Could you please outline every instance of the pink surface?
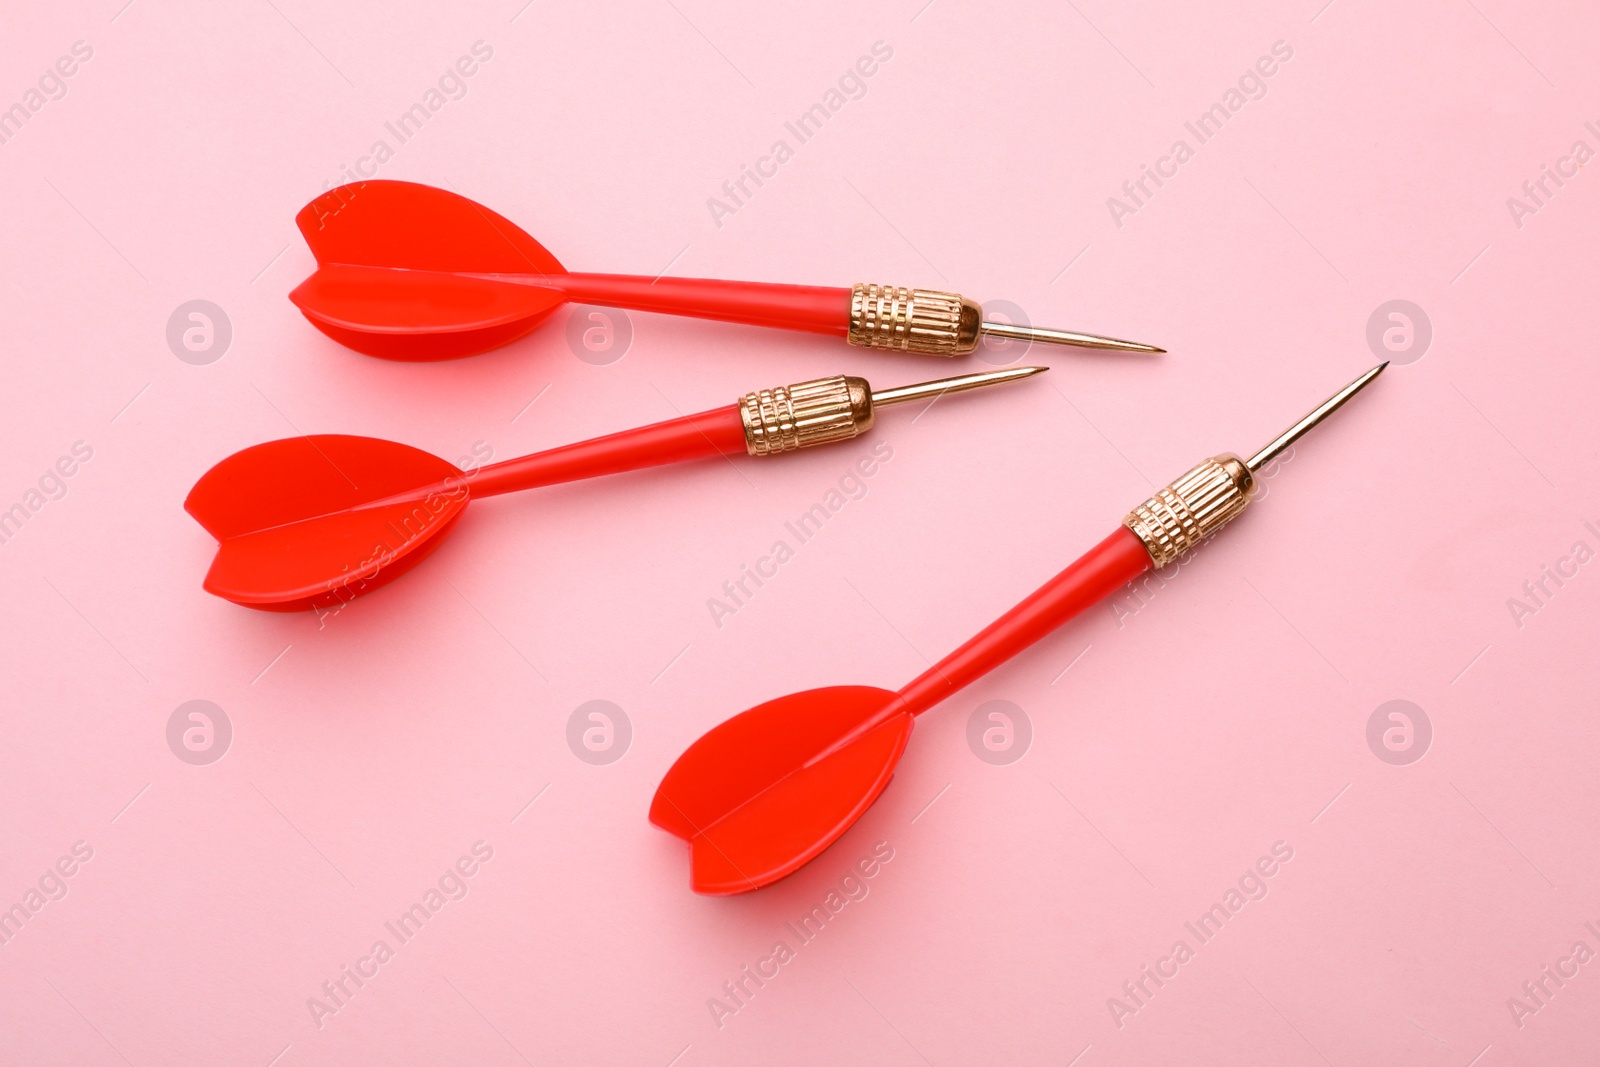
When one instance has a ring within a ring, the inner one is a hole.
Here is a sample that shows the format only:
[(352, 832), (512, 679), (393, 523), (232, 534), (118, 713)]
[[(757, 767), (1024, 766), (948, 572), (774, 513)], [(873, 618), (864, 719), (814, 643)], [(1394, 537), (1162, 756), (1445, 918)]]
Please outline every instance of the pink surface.
[[(1599, 14), (1579, 2), (1116, 4), (832, 3), (759, 10), (731, 3), (343, 5), (104, 0), (11, 11), (0, 47), (0, 105), (39, 104), (0, 147), (6, 235), (0, 300), (7, 354), (0, 507), (23, 506), (0, 549), (7, 735), (0, 753), (0, 906), (22, 905), (0, 948), (0, 1059), (8, 1064), (781, 1063), (1575, 1064), (1593, 1061), (1600, 1004), (1600, 890), (1595, 777), (1600, 525), (1594, 251), (1600, 180), (1576, 165), (1600, 146)], [(195, 478), (237, 448), (302, 431), (371, 434), (479, 462), (727, 403), (742, 391), (848, 370), (886, 386), (946, 373), (950, 364), (861, 353), (827, 339), (636, 315), (626, 356), (610, 363), (569, 342), (567, 313), (514, 347), (451, 365), (390, 365), (338, 349), (284, 298), (312, 267), (292, 214), (382, 140), (393, 150), (379, 174), (454, 187), (527, 226), (571, 268), (831, 284), (864, 280), (941, 287), (1020, 305), (1034, 322), (1164, 343), (1161, 359), (1036, 352), (1055, 372), (1004, 391), (885, 414), (874, 438), (777, 460), (693, 465), (482, 503), (433, 560), (331, 618), (253, 614), (200, 591), (214, 543), (179, 507)], [(797, 688), (850, 683), (897, 688), (1106, 534), (1127, 508), (1207, 454), (1251, 449), (1372, 362), (1368, 318), (1396, 298), (1424, 308), (1433, 336), (1281, 466), (1264, 501), (1169, 582), (1101, 608), (922, 719), (896, 780), (855, 830), (779, 887), (729, 901), (689, 893), (686, 848), (644, 818), (655, 781), (696, 735), (746, 706)], [(168, 317), (196, 298), (223, 308), (233, 335), (220, 360), (187, 363), (168, 345)], [(622, 759), (591, 764), (568, 743), (569, 718), (595, 699), (623, 708), (632, 730)], [(232, 745), (208, 766), (181, 761), (183, 728), (193, 699), (224, 709)], [(491, 52), (404, 144), (387, 129), (480, 40)], [(891, 52), (803, 145), (787, 128), (878, 43)], [(731, 613), (707, 605), (783, 539), (794, 555)], [(781, 139), (792, 151), (748, 198), (707, 205)], [(784, 526), (841, 485), (851, 494), (804, 544)], [(1018, 761), (983, 747), (993, 701), (1008, 701)], [(1187, 127), (1269, 56), (1204, 144)], [(808, 941), (790, 927), (843, 884), (845, 905)], [(415, 904), (431, 917), (405, 940), (388, 929)], [(1204, 939), (1189, 928), (1216, 903), (1229, 918)], [(1170, 175), (1129, 197), (1146, 164)], [(877, 448), (872, 477), (846, 477)]]

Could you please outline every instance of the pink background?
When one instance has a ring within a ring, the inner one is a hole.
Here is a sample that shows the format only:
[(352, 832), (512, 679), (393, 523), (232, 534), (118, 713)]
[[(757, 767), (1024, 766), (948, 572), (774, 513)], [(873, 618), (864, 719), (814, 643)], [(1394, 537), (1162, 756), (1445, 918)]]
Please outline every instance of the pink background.
[[(1581, 139), (1600, 149), (1599, 19), (1591, 5), (1488, 0), (982, 5), (966, 0), (808, 4), (761, 10), (723, 0), (421, 4), (107, 0), (10, 11), (0, 48), (0, 106), (17, 101), (80, 39), (94, 54), (0, 151), (5, 230), (0, 299), (7, 356), (0, 509), (19, 502), (78, 440), (94, 453), (0, 550), (6, 734), (0, 753), (0, 906), (15, 904), (80, 840), (94, 854), (0, 951), (0, 1059), (8, 1064), (779, 1063), (1567, 1064), (1593, 1061), (1600, 1014), (1600, 960), (1517, 1020), (1507, 1002), (1600, 926), (1595, 710), (1600, 564), (1588, 562), (1536, 611), (1515, 619), (1507, 602), (1581, 540), (1600, 550), (1594, 245), (1600, 178), (1582, 171), (1518, 224), (1506, 202)], [(634, 314), (632, 348), (608, 366), (575, 358), (562, 316), (497, 354), (444, 365), (392, 365), (347, 352), (312, 330), (284, 296), (313, 266), (291, 218), (481, 39), (494, 54), (380, 174), (453, 187), (522, 223), (573, 268), (848, 285), (856, 280), (941, 287), (1021, 305), (1034, 322), (1162, 342), (1162, 359), (1033, 351), (1054, 373), (1004, 391), (884, 414), (875, 438), (773, 461), (694, 465), (478, 504), (447, 547), (412, 575), (328, 620), (252, 613), (201, 592), (213, 542), (179, 507), (197, 476), (237, 448), (301, 431), (398, 438), (453, 459), (487, 447), (497, 459), (728, 402), (744, 390), (848, 371), (886, 386), (940, 375), (950, 364), (861, 353), (830, 340)], [(1297, 451), (1256, 508), (1139, 609), (1101, 607), (923, 719), (893, 785), (854, 830), (798, 876), (738, 900), (691, 895), (685, 847), (645, 821), (654, 783), (689, 741), (743, 707), (797, 688), (845, 682), (897, 688), (1108, 532), (1130, 506), (1207, 454), (1253, 448), (1372, 362), (1366, 322), (1392, 298), (1424, 308), (1434, 339)], [(879, 441), (894, 457), (739, 613), (714, 625), (709, 600)], [(1119, 227), (1106, 205), (1280, 40), (1294, 53), (1225, 127)], [(168, 750), (167, 719), (194, 698), (220, 705), (235, 733), (223, 759), (194, 767)], [(609, 766), (580, 762), (564, 739), (572, 710), (598, 698), (625, 709), (632, 746)], [(192, 298), (224, 308), (234, 337), (215, 363), (181, 362), (165, 340), (168, 316)], [(991, 699), (1023, 708), (1034, 735), (1021, 761), (991, 766), (968, 748), (968, 717)], [(1367, 745), (1368, 717), (1394, 698), (1423, 708), (1434, 735), (1422, 760), (1392, 766)], [(408, 944), (384, 930), (480, 840), (494, 855)], [(894, 53), (807, 145), (784, 130), (880, 40)], [(1278, 841), (1294, 854), (1209, 944), (1185, 931)], [(786, 931), (882, 840), (894, 856), (811, 944)], [(795, 157), (718, 227), (706, 202), (781, 137)], [(306, 1002), (382, 938), (394, 957), (319, 1026)], [(783, 938), (796, 956), (720, 1026), (708, 1002)], [(1120, 1026), (1108, 1002), (1182, 938), (1195, 955)]]

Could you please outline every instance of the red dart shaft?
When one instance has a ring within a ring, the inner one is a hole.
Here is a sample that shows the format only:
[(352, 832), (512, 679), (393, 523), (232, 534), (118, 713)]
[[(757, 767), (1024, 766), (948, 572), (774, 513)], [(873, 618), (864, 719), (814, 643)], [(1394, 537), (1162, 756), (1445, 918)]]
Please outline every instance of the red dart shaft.
[(573, 301), (645, 311), (843, 336), (849, 333), (852, 290), (845, 288), (682, 278), (654, 278), (608, 274), (570, 273), (551, 277), (550, 284), (562, 290)]
[(921, 713), (1019, 653), (1057, 627), (1156, 565), (1156, 552), (1163, 567), (1206, 539), (1244, 510), (1254, 492), (1254, 474), (1377, 377), (1387, 365), (1387, 361), (1366, 372), (1301, 419), (1246, 462), (1230, 454), (1209, 458), (1133, 510), (1119, 529), (990, 626), (902, 689), (900, 709)]
[(974, 352), (983, 334), (1124, 351), (1161, 352), (1157, 347), (1098, 336), (1011, 323), (984, 322), (980, 305), (955, 293), (868, 283), (848, 288), (569, 272), (552, 253), (510, 220), (451, 191), (405, 182), (372, 178), (327, 191), (300, 211), (296, 220), (317, 261), (318, 269), (289, 295), (315, 326), (337, 341), (374, 356), (405, 361), (459, 358), (516, 341), (547, 320), (563, 300), (840, 336), (861, 347), (953, 356)]
[(486, 496), (719, 455), (745, 455), (745, 433), (738, 404), (620, 432), (500, 462), (484, 468), (471, 480), (472, 497)]
[(920, 714), (1009, 660), (1060, 626), (1154, 566), (1141, 540), (1125, 526), (1121, 527), (985, 629), (900, 690), (901, 703), (895, 709)]

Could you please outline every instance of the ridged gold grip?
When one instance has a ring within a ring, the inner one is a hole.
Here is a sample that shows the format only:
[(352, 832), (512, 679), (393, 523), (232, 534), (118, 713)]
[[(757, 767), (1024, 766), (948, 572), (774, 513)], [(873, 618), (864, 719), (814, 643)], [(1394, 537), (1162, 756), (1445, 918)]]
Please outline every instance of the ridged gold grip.
[(1244, 510), (1255, 490), (1253, 476), (1244, 462), (1235, 455), (1225, 454), (1206, 460), (1138, 506), (1125, 517), (1124, 523), (1143, 543), (1157, 568), (1167, 565), (1211, 535)]
[(849, 342), (858, 346), (920, 353), (948, 357), (972, 352), (977, 347), (981, 317), (980, 306), (954, 293), (857, 283), (852, 289)]
[(757, 456), (777, 454), (804, 447), (852, 438), (870, 429), (874, 419), (869, 388), (861, 378), (834, 376), (746, 394), (739, 402), (748, 453)]

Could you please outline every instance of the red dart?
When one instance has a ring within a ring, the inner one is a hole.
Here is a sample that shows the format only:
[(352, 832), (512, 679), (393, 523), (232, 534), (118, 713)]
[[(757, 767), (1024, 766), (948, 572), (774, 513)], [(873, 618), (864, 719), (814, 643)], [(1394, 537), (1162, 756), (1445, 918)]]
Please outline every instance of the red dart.
[(337, 187), (307, 204), (295, 219), (319, 266), (289, 297), (315, 326), (340, 343), (366, 354), (394, 360), (442, 360), (481, 353), (523, 337), (568, 301), (837, 335), (859, 346), (949, 356), (973, 352), (983, 334), (1092, 348), (1157, 353), (1164, 349), (1107, 337), (986, 321), (978, 304), (953, 293), (862, 284), (847, 288), (568, 272), (537, 240), (497, 213), (453, 192), (409, 182), (373, 180)]
[(380, 439), (343, 435), (311, 435), (268, 442), (245, 449), (214, 465), (192, 488), (184, 508), (221, 543), (204, 583), (205, 590), (238, 604), (263, 610), (290, 611), (331, 607), (388, 583), (428, 556), (452, 529), (471, 499), (712, 456), (771, 455), (859, 436), (874, 425), (876, 408), (1025, 378), (1048, 368), (1023, 367), (962, 376), (875, 392), (861, 377), (837, 376), (746, 394), (736, 404), (495, 463), (470, 474), (425, 451)]
[(872, 687), (848, 686), (809, 690), (769, 701), (729, 719), (705, 734), (681, 755), (661, 781), (650, 808), (651, 822), (691, 843), (691, 888), (705, 894), (730, 895), (760, 888), (791, 874), (826, 849), (854, 823), (886, 787), (911, 734), (913, 718), (1004, 663), (1147, 570), (1170, 564), (1243, 511), (1255, 491), (1254, 474), (1375, 378), (1387, 362), (1361, 375), (1245, 462), (1231, 453), (1208, 459), (1134, 509), (1116, 531), (972, 639), (896, 693)]

